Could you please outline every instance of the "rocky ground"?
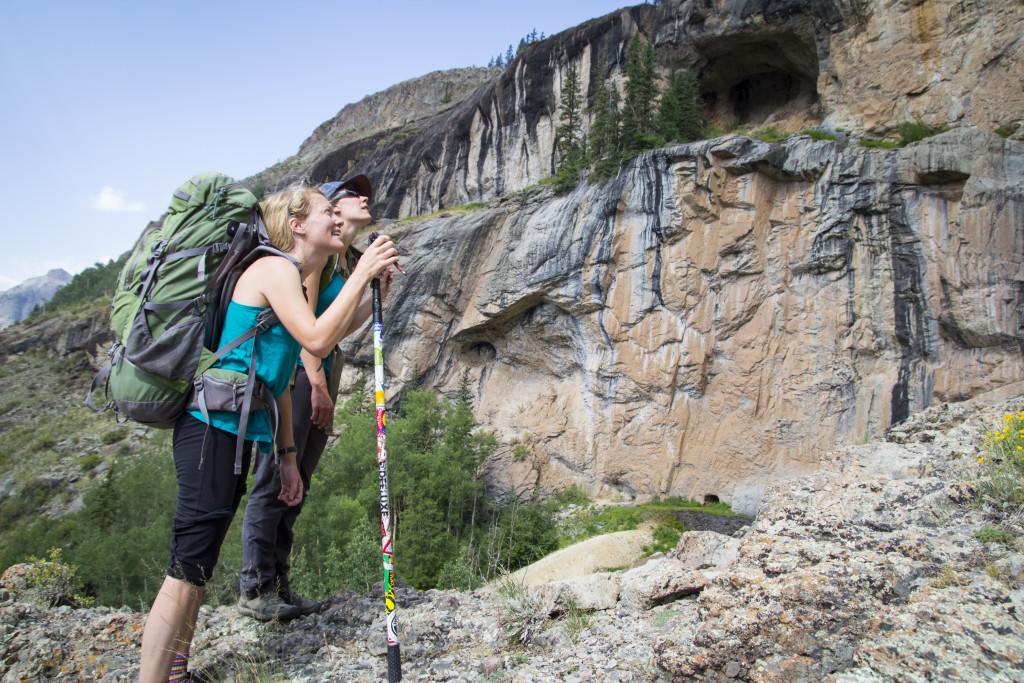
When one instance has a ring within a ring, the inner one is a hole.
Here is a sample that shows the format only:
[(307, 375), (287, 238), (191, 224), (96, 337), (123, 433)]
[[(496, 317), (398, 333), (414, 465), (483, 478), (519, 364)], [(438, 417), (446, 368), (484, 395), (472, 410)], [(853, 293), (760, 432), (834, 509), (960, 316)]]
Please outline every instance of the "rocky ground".
[[(399, 591), (404, 681), (755, 681), (759, 682), (1024, 681), (1024, 556), (1021, 513), (997, 512), (977, 502), (977, 445), (983, 433), (1002, 423), (1004, 413), (1024, 408), (1024, 396), (1008, 400), (937, 406), (892, 429), (887, 442), (840, 449), (824, 455), (817, 474), (777, 482), (769, 489), (753, 525), (733, 536), (707, 531), (686, 533), (674, 551), (627, 570), (591, 574), (527, 588), (510, 582), (469, 593)], [(202, 610), (193, 662), (220, 681), (381, 681), (386, 675), (381, 595), (335, 594), (325, 612), (295, 622), (259, 624), (225, 608)], [(3, 681), (135, 680), (144, 614), (125, 609), (38, 610), (0, 589), (0, 671)], [(981, 528), (1002, 528), (1015, 536), (1013, 544), (981, 543), (973, 534)]]

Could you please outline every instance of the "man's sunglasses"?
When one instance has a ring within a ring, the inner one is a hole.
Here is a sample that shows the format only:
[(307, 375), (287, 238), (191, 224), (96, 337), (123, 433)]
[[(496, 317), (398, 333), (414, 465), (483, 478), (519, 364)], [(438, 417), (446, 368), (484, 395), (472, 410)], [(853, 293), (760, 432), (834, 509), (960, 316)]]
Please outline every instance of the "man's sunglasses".
[(332, 201), (336, 201), (348, 197), (355, 197), (357, 198), (361, 196), (356, 190), (346, 188), (338, 191), (331, 197)]

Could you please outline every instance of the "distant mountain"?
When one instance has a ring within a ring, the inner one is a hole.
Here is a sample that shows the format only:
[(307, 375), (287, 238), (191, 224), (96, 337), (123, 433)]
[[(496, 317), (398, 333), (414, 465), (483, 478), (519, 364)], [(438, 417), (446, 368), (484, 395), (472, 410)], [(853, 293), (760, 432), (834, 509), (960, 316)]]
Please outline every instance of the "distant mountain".
[(0, 330), (28, 316), (36, 305), (48, 303), (56, 291), (68, 283), (72, 278), (71, 274), (62, 269), (54, 269), (42, 276), (31, 278), (16, 286), (0, 293)]

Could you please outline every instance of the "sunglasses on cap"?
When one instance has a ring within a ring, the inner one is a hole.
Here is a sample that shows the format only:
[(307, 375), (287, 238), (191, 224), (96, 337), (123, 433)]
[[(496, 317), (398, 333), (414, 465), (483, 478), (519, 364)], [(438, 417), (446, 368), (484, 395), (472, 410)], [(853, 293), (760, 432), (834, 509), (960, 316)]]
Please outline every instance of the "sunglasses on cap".
[(339, 190), (332, 195), (331, 201), (336, 201), (345, 198), (350, 197), (354, 197), (358, 198), (361, 197), (360, 193), (353, 189), (348, 188), (344, 188)]

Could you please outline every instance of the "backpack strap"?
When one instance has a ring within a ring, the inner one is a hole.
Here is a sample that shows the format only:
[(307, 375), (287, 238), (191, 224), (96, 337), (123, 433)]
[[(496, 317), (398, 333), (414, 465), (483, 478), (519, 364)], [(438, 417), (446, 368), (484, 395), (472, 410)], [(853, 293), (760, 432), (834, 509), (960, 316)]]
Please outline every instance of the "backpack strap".
[[(191, 200), (193, 194), (185, 192), (180, 186), (173, 192), (173, 196), (182, 200), (187, 203)], [(188, 182), (198, 188), (201, 181), (200, 176), (192, 176)]]
[[(227, 252), (231, 244), (225, 242), (221, 242), (212, 245), (182, 250), (168, 255), (164, 259), (165, 262), (198, 256), (207, 256)], [(206, 257), (198, 260), (197, 281), (201, 282), (206, 279)]]
[[(248, 424), (249, 413), (252, 408), (253, 390), (255, 382), (255, 374), (256, 348), (259, 336), (263, 332), (278, 323), (278, 318), (272, 309), (268, 308), (261, 312), (257, 317), (257, 323), (253, 330), (253, 343), (246, 386), (241, 409), (239, 427), (239, 434), (236, 446), (234, 469), (236, 475), (241, 474), (241, 462), (244, 438)], [(272, 442), (276, 443), (276, 439), (279, 425), (279, 414), (276, 402), (272, 397), (266, 406), (272, 418)]]
[(96, 408), (93, 401), (93, 396), (97, 390), (102, 385), (105, 387), (104, 392), (106, 398), (110, 398), (107, 394), (106, 385), (107, 380), (112, 371), (114, 359), (117, 353), (123, 353), (123, 348), (119, 343), (115, 341), (112, 346), (110, 353), (110, 359), (97, 374), (92, 381), (90, 388), (85, 400), (85, 404), (93, 413), (101, 413), (113, 407), (113, 402), (108, 400), (108, 403), (102, 408)]

